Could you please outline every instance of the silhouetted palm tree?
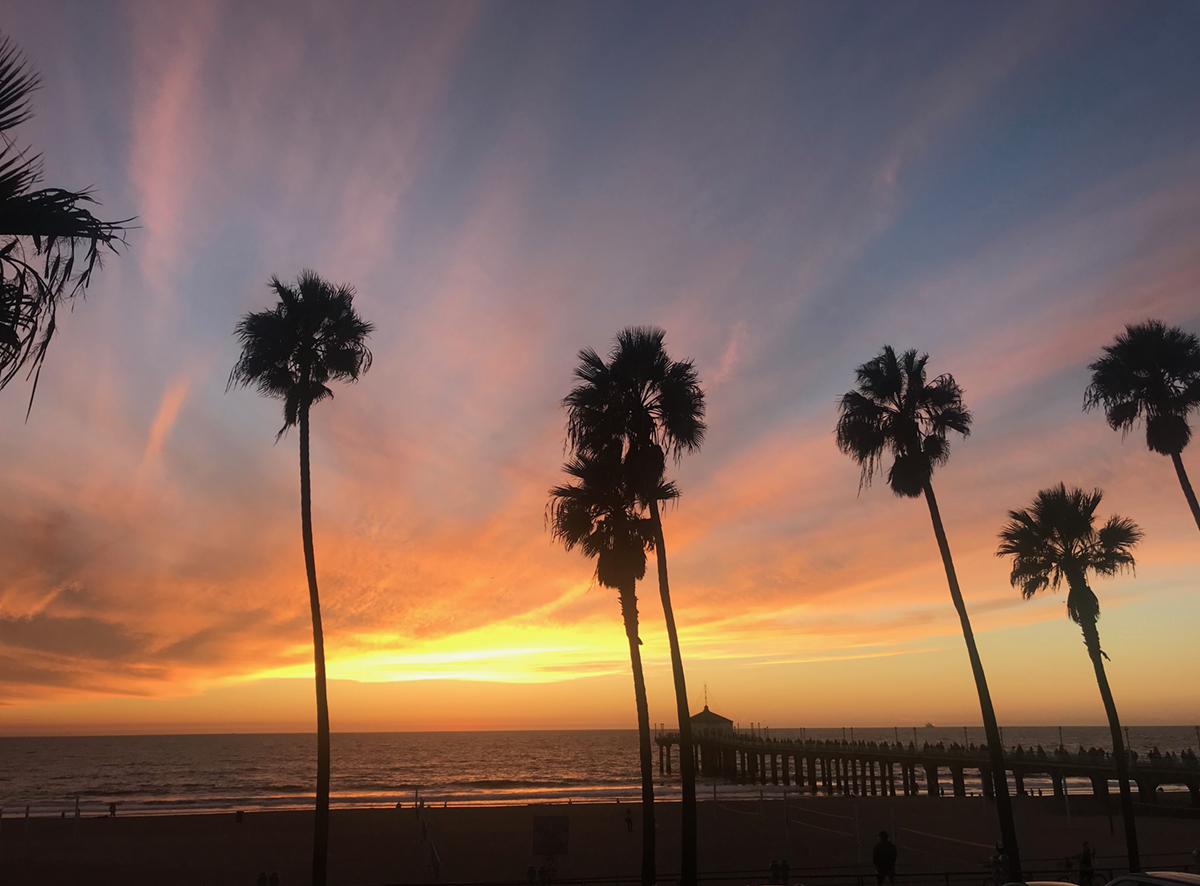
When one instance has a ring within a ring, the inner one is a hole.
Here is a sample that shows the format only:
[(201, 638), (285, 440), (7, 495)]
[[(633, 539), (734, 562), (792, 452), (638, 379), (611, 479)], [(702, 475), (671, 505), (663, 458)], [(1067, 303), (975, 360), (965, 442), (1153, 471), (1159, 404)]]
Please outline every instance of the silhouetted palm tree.
[(928, 356), (909, 349), (898, 358), (889, 345), (876, 358), (856, 368), (857, 386), (842, 397), (836, 435), (838, 448), (862, 466), (861, 485), (868, 485), (877, 471), (882, 471), (886, 453), (894, 457), (886, 477), (892, 492), (901, 497), (925, 496), (949, 585), (952, 601), (959, 617), (977, 689), (988, 747), (1002, 840), (1011, 861), (1013, 880), (1021, 879), (1020, 860), (1000, 734), (986, 678), (964, 602), (931, 482), (933, 471), (949, 459), (949, 431), (968, 436), (972, 417), (962, 400), (962, 390), (948, 373), (927, 382), (926, 367)]
[(1037, 493), (1031, 508), (1009, 511), (1010, 522), (1001, 531), (998, 555), (1012, 555), (1011, 583), (1020, 589), (1025, 600), (1047, 587), (1057, 590), (1065, 579), (1068, 586), (1067, 609), (1070, 618), (1081, 627), (1086, 648), (1092, 662), (1109, 723), (1119, 783), (1130, 871), (1141, 870), (1127, 759), (1118, 715), (1107, 678), (1097, 627), (1100, 610), (1099, 601), (1087, 582), (1087, 572), (1108, 576), (1127, 568), (1132, 569), (1135, 563), (1131, 551), (1143, 534), (1131, 520), (1113, 515), (1097, 530), (1094, 516), (1103, 494), (1098, 489), (1088, 493), (1076, 487), (1068, 491), (1063, 483)]
[(576, 452), (601, 451), (615, 444), (624, 447), (639, 501), (648, 509), (654, 536), (660, 594), (669, 642), (680, 732), (680, 770), (682, 799), (681, 886), (693, 886), (697, 877), (697, 836), (695, 767), (685, 675), (670, 594), (666, 550), (658, 497), (665, 472), (665, 451), (677, 458), (700, 448), (704, 438), (704, 396), (692, 361), (671, 361), (664, 348), (665, 331), (652, 327), (631, 327), (620, 332), (607, 362), (591, 349), (581, 351), (576, 376), (579, 382), (564, 401), (569, 410), (568, 437)]
[(1129, 432), (1140, 419), (1145, 421), (1147, 447), (1155, 452), (1170, 456), (1196, 524), (1200, 529), (1200, 507), (1180, 457), (1192, 436), (1187, 414), (1200, 405), (1200, 338), (1177, 327), (1168, 327), (1156, 319), (1140, 324), (1130, 324), (1111, 344), (1104, 347), (1105, 355), (1090, 365), (1092, 380), (1085, 394), (1084, 410), (1102, 406), (1112, 429)]
[(234, 331), (242, 345), (242, 353), (229, 378), (229, 387), (253, 385), (263, 395), (283, 400), (285, 423), (276, 436), (277, 441), (289, 427), (299, 426), (302, 535), (313, 630), (317, 708), (318, 764), (313, 860), (313, 884), (323, 886), (326, 881), (329, 818), (330, 734), (323, 635), (313, 542), (309, 448), (309, 416), (311, 406), (334, 395), (328, 384), (333, 381), (354, 382), (371, 367), (371, 354), (365, 343), (374, 326), (359, 317), (353, 306), (354, 290), (349, 286), (334, 286), (306, 269), (293, 287), (272, 276), (270, 284), (280, 302), (271, 310), (245, 314)]
[(84, 205), (93, 202), (89, 192), (37, 187), (41, 180), (41, 158), (19, 147), (8, 133), (32, 115), (30, 96), (40, 81), (10, 39), (0, 40), (0, 388), (4, 387), (25, 368), (34, 379), (31, 404), (42, 364), (56, 329), (56, 310), (62, 302), (82, 293), (90, 282), (93, 271), (99, 265), (101, 246), (115, 249), (130, 218), (119, 222), (101, 222)]
[(642, 673), (642, 641), (637, 635), (637, 584), (646, 573), (646, 549), (654, 543), (654, 535), (648, 519), (637, 514), (637, 499), (619, 448), (614, 447), (600, 453), (582, 453), (563, 466), (564, 471), (577, 480), (575, 484), (554, 487), (550, 492), (550, 532), (569, 551), (577, 548), (596, 561), (596, 580), (603, 586), (616, 589), (629, 646), (629, 658), (634, 674), (634, 697), (637, 708), (637, 743), (642, 775), (642, 886), (653, 886), (656, 877), (654, 807), (654, 759), (650, 749), (650, 713), (646, 695), (646, 678)]
[(611, 447), (605, 451), (580, 453), (563, 468), (577, 483), (552, 488), (548, 516), (552, 534), (568, 551), (578, 547), (586, 556), (597, 559), (596, 578), (601, 585), (617, 590), (629, 646), (635, 693), (639, 739), (639, 751), (642, 786), (642, 851), (641, 884), (651, 886), (656, 882), (656, 831), (653, 802), (653, 765), (647, 695), (640, 652), (636, 584), (645, 574), (647, 548), (653, 544), (653, 532), (650, 521), (637, 513), (637, 498), (619, 447)]

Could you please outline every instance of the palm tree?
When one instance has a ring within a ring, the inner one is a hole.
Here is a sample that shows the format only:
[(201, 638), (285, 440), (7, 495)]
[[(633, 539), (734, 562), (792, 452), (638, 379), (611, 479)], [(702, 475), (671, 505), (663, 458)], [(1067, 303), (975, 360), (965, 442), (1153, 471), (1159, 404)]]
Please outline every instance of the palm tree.
[[(697, 874), (697, 821), (695, 771), (686, 681), (670, 593), (666, 549), (659, 504), (659, 491), (664, 488), (665, 452), (669, 452), (678, 460), (685, 453), (695, 452), (702, 445), (706, 429), (704, 396), (692, 361), (671, 361), (664, 348), (665, 331), (652, 327), (631, 327), (620, 332), (607, 362), (591, 349), (581, 351), (576, 377), (579, 382), (563, 402), (568, 408), (568, 438), (577, 452), (598, 451), (617, 444), (624, 447), (639, 502), (648, 510), (656, 554), (659, 589), (667, 629), (679, 723), (682, 819), (680, 884), (694, 886)], [(672, 496), (679, 494), (671, 484)]]
[(114, 251), (123, 238), (125, 227), (132, 219), (106, 223), (95, 218), (85, 205), (94, 202), (89, 192), (36, 187), (41, 181), (41, 158), (18, 146), (7, 133), (33, 116), (29, 96), (39, 85), (39, 78), (9, 38), (0, 39), (0, 390), (26, 368), (33, 379), (30, 408), (45, 355), (56, 330), (56, 308), (85, 291), (101, 258), (101, 246)]
[(1127, 325), (1125, 332), (1118, 335), (1113, 343), (1104, 347), (1105, 355), (1089, 365), (1093, 378), (1085, 393), (1084, 410), (1102, 405), (1108, 422), (1113, 429), (1129, 432), (1139, 420), (1145, 420), (1147, 445), (1150, 450), (1171, 457), (1181, 486), (1196, 523), (1200, 529), (1200, 505), (1189, 481), (1180, 455), (1192, 437), (1187, 414), (1200, 405), (1200, 338), (1177, 327), (1168, 327), (1159, 320), (1149, 320), (1144, 323)]
[(882, 471), (885, 454), (890, 453), (893, 461), (887, 472), (888, 485), (897, 496), (913, 498), (925, 495), (954, 605), (960, 621), (979, 698), (988, 747), (1003, 846), (1011, 859), (1013, 880), (1021, 880), (1019, 852), (1000, 734), (987, 682), (959, 584), (931, 482), (933, 471), (949, 459), (949, 431), (968, 436), (972, 417), (963, 402), (961, 389), (948, 373), (927, 382), (926, 367), (928, 357), (910, 349), (899, 356), (887, 345), (877, 357), (856, 368), (857, 386), (841, 398), (836, 437), (838, 448), (862, 467), (860, 487), (869, 484), (876, 473)]
[(569, 551), (578, 547), (586, 556), (597, 559), (596, 579), (602, 586), (617, 589), (629, 647), (635, 692), (642, 787), (642, 886), (654, 886), (656, 875), (653, 768), (647, 695), (640, 652), (636, 584), (645, 574), (647, 548), (653, 544), (653, 533), (648, 520), (638, 514), (636, 495), (631, 485), (629, 471), (619, 448), (611, 447), (605, 451), (581, 453), (563, 467), (578, 482), (551, 489), (548, 519), (552, 534)]
[(1142, 532), (1131, 520), (1113, 515), (1097, 530), (1094, 516), (1103, 494), (1098, 488), (1089, 494), (1078, 488), (1067, 490), (1063, 483), (1037, 493), (1031, 508), (1009, 511), (1010, 522), (1001, 531), (998, 555), (1012, 555), (1011, 582), (1027, 600), (1048, 587), (1057, 590), (1065, 579), (1068, 587), (1067, 611), (1071, 619), (1081, 627), (1086, 648), (1091, 659), (1109, 723), (1117, 769), (1130, 872), (1140, 871), (1140, 860), (1126, 754), (1119, 718), (1108, 682), (1097, 627), (1100, 610), (1099, 601), (1087, 582), (1087, 572), (1108, 576), (1136, 565), (1131, 551), (1142, 537)]
[(262, 395), (283, 400), (285, 423), (276, 436), (276, 441), (291, 427), (299, 425), (302, 536), (313, 630), (317, 710), (318, 764), (313, 859), (313, 886), (324, 886), (326, 879), (329, 821), (330, 735), (323, 635), (313, 542), (309, 448), (309, 419), (311, 406), (334, 395), (328, 384), (333, 381), (355, 381), (370, 368), (372, 357), (365, 343), (374, 326), (360, 318), (353, 306), (354, 290), (349, 286), (333, 286), (311, 271), (304, 270), (293, 287), (272, 276), (270, 284), (279, 300), (272, 310), (244, 314), (234, 331), (242, 346), (241, 356), (230, 374), (229, 387), (253, 385)]

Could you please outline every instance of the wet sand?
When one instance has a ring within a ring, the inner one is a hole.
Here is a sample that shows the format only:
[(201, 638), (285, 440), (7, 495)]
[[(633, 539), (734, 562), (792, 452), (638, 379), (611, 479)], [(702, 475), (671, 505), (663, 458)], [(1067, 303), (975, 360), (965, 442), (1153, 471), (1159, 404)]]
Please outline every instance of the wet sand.
[[(980, 886), (996, 835), (995, 809), (980, 798), (794, 798), (784, 801), (699, 803), (700, 871), (706, 874), (727, 873), (729, 883), (767, 883), (770, 861), (788, 858), (792, 882), (835, 883), (827, 875), (852, 873), (857, 862), (867, 862), (879, 829), (896, 832), (901, 882), (945, 884), (944, 871), (963, 872), (955, 881)], [(239, 825), (233, 813), (183, 816), (69, 819), (5, 817), (0, 825), (0, 880), (7, 886), (77, 884), (254, 884), (259, 872), (279, 872), (281, 886), (309, 882), (312, 816), (311, 812), (247, 812)], [(640, 807), (636, 804), (431, 808), (425, 811), (426, 836), (413, 809), (333, 810), (330, 826), (330, 886), (435, 882), (434, 850), (441, 883), (524, 882), (528, 866), (546, 863), (532, 854), (534, 817), (548, 815), (569, 817), (569, 849), (554, 860), (558, 879), (610, 880), (637, 876), (640, 862)], [(1114, 804), (1112, 826), (1102, 806), (1090, 798), (1072, 798), (1070, 822), (1061, 799), (1025, 798), (1015, 803), (1026, 868), (1063, 876), (1063, 858), (1089, 839), (1099, 852), (1098, 870), (1120, 867), (1124, 850), (1122, 826)], [(1180, 808), (1168, 814), (1149, 811), (1138, 820), (1145, 867), (1187, 864), (1200, 843), (1200, 817)], [(669, 880), (678, 870), (679, 806), (659, 803), (659, 878)], [(635, 830), (627, 833), (624, 813), (633, 810)], [(937, 872), (937, 877), (905, 878), (917, 872)]]

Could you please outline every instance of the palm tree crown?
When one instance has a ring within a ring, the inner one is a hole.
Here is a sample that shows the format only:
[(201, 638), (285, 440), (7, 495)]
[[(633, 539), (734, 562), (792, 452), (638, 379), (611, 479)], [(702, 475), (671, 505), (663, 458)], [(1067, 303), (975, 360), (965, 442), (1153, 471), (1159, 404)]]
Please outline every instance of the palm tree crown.
[(952, 376), (945, 374), (930, 381), (926, 380), (927, 355), (909, 349), (898, 358), (891, 346), (885, 346), (879, 356), (857, 367), (857, 387), (842, 396), (836, 434), (838, 448), (862, 466), (861, 484), (867, 485), (881, 468), (885, 452), (891, 452), (895, 459), (887, 474), (888, 484), (895, 494), (904, 497), (920, 497), (935, 468), (949, 459), (948, 431), (956, 431), (966, 437), (970, 431), (971, 415), (963, 403), (962, 392)]
[(1099, 602), (1085, 581), (1087, 572), (1109, 576), (1135, 565), (1132, 550), (1144, 535), (1132, 520), (1113, 515), (1098, 530), (1095, 525), (1095, 512), (1103, 496), (1099, 489), (1088, 492), (1078, 488), (1068, 489), (1061, 483), (1054, 487), (1040, 491), (1029, 508), (1009, 511), (1009, 522), (1000, 533), (1001, 543), (997, 555), (1012, 555), (1013, 561), (1010, 579), (1026, 599), (1046, 588), (1058, 589), (1064, 580), (1068, 583), (1068, 614), (1077, 623), (1093, 622), (1099, 617)]
[(334, 381), (355, 381), (370, 368), (372, 357), (365, 341), (375, 327), (359, 317), (353, 306), (354, 289), (348, 285), (335, 286), (322, 279), (314, 271), (304, 270), (293, 287), (275, 277), (269, 283), (280, 300), (273, 309), (245, 314), (236, 327), (235, 334), (242, 344), (242, 353), (230, 374), (229, 386), (254, 385), (262, 395), (284, 400), (285, 423), (279, 435), (298, 423), (300, 410), (334, 395), (327, 383)]
[(1146, 444), (1152, 451), (1165, 455), (1177, 455), (1187, 446), (1191, 436), (1187, 413), (1200, 406), (1200, 338), (1177, 327), (1168, 327), (1157, 319), (1130, 325), (1111, 344), (1104, 347), (1105, 355), (1088, 366), (1093, 378), (1085, 394), (1084, 407), (1087, 411), (1101, 405), (1112, 429), (1129, 432), (1140, 419), (1146, 423)]
[(704, 395), (692, 360), (671, 361), (664, 348), (665, 331), (655, 327), (632, 327), (621, 331), (607, 361), (590, 348), (580, 352), (580, 363), (575, 372), (578, 383), (563, 401), (568, 410), (568, 441), (576, 451), (601, 451), (619, 440), (627, 452), (635, 453), (633, 469), (643, 484), (653, 484), (661, 475), (665, 452), (677, 458), (701, 447), (706, 432)]
[(552, 488), (548, 517), (552, 536), (563, 543), (567, 551), (578, 547), (587, 557), (597, 559), (596, 577), (601, 585), (625, 591), (635, 582), (644, 578), (647, 560), (646, 551), (654, 545), (650, 520), (637, 514), (635, 497), (619, 449), (611, 448), (601, 453), (582, 453), (567, 463), (563, 470), (578, 482)]
[(115, 251), (131, 218), (116, 222), (101, 222), (86, 207), (94, 201), (89, 192), (37, 187), (42, 178), (41, 157), (18, 146), (7, 133), (33, 116), (30, 95), (39, 87), (39, 78), (9, 38), (0, 39), (0, 389), (6, 386), (26, 366), (36, 380), (56, 327), (56, 311), (60, 303), (84, 292), (101, 260), (101, 246)]

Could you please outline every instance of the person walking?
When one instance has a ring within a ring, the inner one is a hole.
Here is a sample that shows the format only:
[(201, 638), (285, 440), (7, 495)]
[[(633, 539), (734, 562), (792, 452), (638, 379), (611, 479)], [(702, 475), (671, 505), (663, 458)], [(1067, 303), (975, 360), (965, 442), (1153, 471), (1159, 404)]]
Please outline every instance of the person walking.
[(993, 872), (993, 878), (995, 886), (1004, 886), (1011, 881), (1011, 861), (1000, 842), (995, 845), (995, 852), (989, 859)]
[(895, 867), (897, 856), (897, 847), (891, 842), (887, 831), (880, 831), (878, 841), (873, 850), (872, 859), (876, 870), (877, 886), (882, 886), (886, 878), (890, 882), (891, 886), (895, 886)]
[(1095, 874), (1094, 867), (1094, 851), (1088, 841), (1084, 841), (1079, 856), (1079, 880), (1080, 886), (1091, 886)]

